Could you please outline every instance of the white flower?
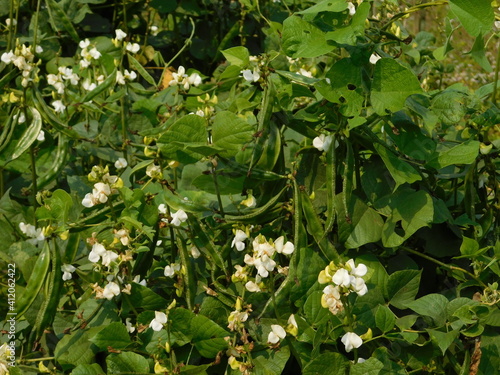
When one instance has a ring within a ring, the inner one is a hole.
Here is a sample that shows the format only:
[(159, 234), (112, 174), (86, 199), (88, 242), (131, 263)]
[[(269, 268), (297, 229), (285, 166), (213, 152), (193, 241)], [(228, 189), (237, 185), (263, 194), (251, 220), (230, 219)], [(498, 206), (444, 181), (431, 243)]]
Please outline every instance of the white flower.
[(369, 59), (369, 61), (370, 63), (375, 65), (381, 58), (380, 56), (375, 53), (372, 53)]
[(311, 78), (312, 78), (312, 74), (311, 72), (306, 70), (302, 68), (300, 68), (298, 72), (296, 72), (306, 77)]
[(329, 147), (332, 141), (332, 137), (330, 135), (326, 136), (325, 134), (321, 134), (320, 136), (314, 138), (313, 141), (313, 146), (319, 150), (320, 151), (326, 151)]
[(43, 52), (44, 51), (42, 46), (38, 45), (35, 47), (35, 52), (39, 54)]
[(65, 264), (61, 266), (61, 269), (63, 273), (62, 279), (65, 281), (72, 279), (72, 274), (76, 269), (73, 265), (69, 264)]
[(349, 287), (351, 279), (350, 278), (349, 271), (343, 268), (337, 270), (335, 274), (333, 275), (332, 280), (335, 284), (340, 286)]
[(93, 263), (97, 263), (100, 259), (106, 252), (106, 251), (105, 247), (102, 244), (96, 243), (92, 246), (92, 249), (90, 253), (89, 254), (88, 259)]
[(162, 176), (161, 169), (159, 165), (154, 164), (150, 164), (146, 169), (146, 175), (147, 175), (152, 178), (161, 178)]
[(136, 43), (127, 43), (126, 48), (126, 50), (134, 54), (136, 54), (140, 49), (140, 45)]
[(126, 68), (124, 71), (124, 78), (129, 81), (132, 81), (136, 79), (137, 77), (137, 75), (135, 71), (131, 71), (129, 72)]
[(195, 259), (199, 258), (201, 254), (200, 250), (195, 246), (192, 246), (190, 249), (191, 256)]
[(86, 39), (79, 42), (79, 47), (82, 49), (84, 49), (90, 46), (90, 42), (89, 39)]
[(188, 219), (188, 217), (186, 213), (181, 209), (176, 212), (172, 214), (172, 217), (171, 224), (175, 226), (179, 226)]
[(276, 344), (281, 340), (279, 339), (284, 339), (286, 336), (286, 332), (282, 326), (278, 325), (271, 325), (271, 329), (273, 330), (269, 333), (268, 338), (268, 342), (272, 344)]
[(125, 32), (120, 29), (116, 29), (115, 32), (116, 36), (116, 40), (119, 40), (120, 41), (124, 39), (127, 35)]
[(118, 285), (114, 282), (109, 282), (104, 288), (103, 293), (103, 297), (109, 300), (111, 300), (114, 296), (118, 296), (120, 293), (120, 289)]
[(8, 51), (10, 52), (3, 53), (0, 59), (2, 59), (0, 60), (6, 64), (9, 64), (13, 62), (16, 57), (14, 53), (12, 51)]
[(82, 201), (82, 205), (85, 207), (89, 208), (94, 206), (95, 205), (94, 198), (92, 194), (93, 193), (87, 193)]
[(350, 273), (352, 276), (361, 277), (365, 276), (367, 272), (367, 266), (361, 263), (356, 267), (353, 259), (349, 259), (346, 263), (346, 265), (349, 270), (350, 267)]
[(127, 330), (129, 333), (133, 333), (135, 331), (135, 327), (133, 326), (131, 322), (131, 318), (126, 318), (126, 322), (125, 322)]
[(45, 134), (43, 130), (40, 130), (39, 135), (38, 133), (37, 139), (38, 141), (43, 142), (45, 139)]
[(130, 239), (129, 235), (129, 231), (126, 229), (121, 229), (117, 231), (116, 231), (115, 235), (114, 233), (115, 238), (118, 238), (122, 244), (123, 246), (127, 246), (129, 243)]
[(108, 197), (111, 193), (111, 189), (109, 185), (101, 182), (94, 184), (94, 187), (92, 195), (99, 203), (103, 203), (107, 202), (108, 198)]
[(122, 72), (121, 71), (117, 71), (116, 74), (116, 82), (121, 85), (125, 85), (125, 80)]
[(97, 60), (98, 59), (101, 57), (101, 54), (95, 47), (91, 49), (88, 53), (91, 57)]
[(350, 2), (348, 2), (347, 5), (349, 12), (349, 13), (351, 16), (355, 15), (356, 11), (356, 8), (354, 4)]
[(63, 113), (66, 108), (66, 107), (62, 102), (61, 100), (55, 100), (56, 101), (52, 102), (52, 105), (57, 113)]
[(163, 327), (163, 325), (167, 323), (167, 317), (165, 313), (161, 312), (155, 311), (155, 317), (151, 322), (149, 326), (150, 327), (155, 331), (160, 331)]
[(346, 353), (351, 351), (355, 348), (359, 348), (362, 344), (363, 343), (362, 339), (358, 335), (353, 332), (347, 332), (341, 339), (341, 341), (345, 346)]
[(164, 204), (160, 204), (158, 207), (158, 209), (159, 213), (163, 214), (167, 214), (167, 206)]
[(362, 296), (366, 294), (368, 290), (364, 280), (360, 277), (357, 277), (351, 276), (351, 282), (350, 280), (351, 288), (351, 289), (355, 291), (359, 296)]
[(156, 36), (158, 34), (159, 30), (159, 28), (157, 26), (153, 25), (151, 26), (150, 27), (151, 35), (154, 36)]
[(494, 26), (498, 29), (500, 29), (500, 21), (495, 21), (494, 24)]
[(175, 274), (177, 272), (179, 272), (181, 267), (180, 264), (174, 263), (170, 264), (172, 265), (167, 265), (164, 270), (164, 276), (172, 278)]
[(90, 91), (94, 90), (97, 86), (96, 84), (91, 82), (89, 78), (87, 78), (83, 81), (82, 86), (86, 91)]
[(235, 236), (232, 242), (231, 247), (237, 247), (235, 248), (239, 251), (243, 251), (245, 248), (245, 242), (244, 242), (248, 237), (245, 232), (239, 229), (237, 230), (236, 231)]
[(8, 17), (5, 21), (6, 25), (8, 26), (15, 25), (13, 26), (17, 25), (17, 21), (16, 19), (12, 19), (12, 20), (9, 18)]
[(242, 74), (244, 79), (248, 82), (257, 82), (260, 78), (260, 73), (258, 69), (256, 68), (252, 71), (248, 69), (241, 71)]
[(261, 290), (261, 289), (257, 283), (252, 281), (248, 281), (245, 285), (245, 288), (250, 292), (260, 292)]
[(115, 168), (120, 169), (126, 168), (128, 164), (126, 159), (122, 158), (119, 158), (115, 163)]
[(18, 119), (17, 119), (19, 124), (24, 123), (26, 121), (26, 117), (24, 113), (25, 112), (21, 112), (18, 117)]
[(199, 86), (202, 82), (202, 80), (201, 76), (197, 73), (192, 73), (188, 78), (188, 80), (189, 84), (195, 86), (195, 87)]
[(323, 294), (321, 298), (321, 303), (323, 308), (328, 308), (333, 315), (336, 315), (338, 312), (343, 310), (343, 304), (340, 299), (340, 295), (339, 286), (327, 285), (323, 290)]
[(285, 245), (284, 243), (284, 238), (285, 237), (281, 236), (279, 238), (275, 240), (274, 245), (275, 248), (278, 253), (282, 253), (286, 255), (291, 255), (294, 251), (294, 244), (288, 240)]
[(31, 239), (27, 241), (35, 245), (37, 241), (43, 241), (45, 238), (41, 228), (38, 228), (38, 229), (34, 226), (30, 224), (25, 224), (24, 222), (20, 222), (22, 223), (19, 223), (19, 227), (22, 233), (24, 233), (26, 236), (31, 238)]
[(145, 279), (140, 280), (140, 275), (136, 275), (133, 280), (133, 282), (139, 284), (143, 286), (147, 286), (147, 283)]
[(263, 256), (259, 257), (254, 260), (254, 266), (256, 267), (257, 271), (260, 276), (265, 278), (269, 276), (269, 272), (273, 271), (276, 265), (276, 262), (267, 255), (265, 253)]
[(107, 267), (109, 267), (111, 263), (117, 259), (118, 258), (118, 254), (115, 253), (115, 252), (107, 250), (102, 256), (102, 264)]

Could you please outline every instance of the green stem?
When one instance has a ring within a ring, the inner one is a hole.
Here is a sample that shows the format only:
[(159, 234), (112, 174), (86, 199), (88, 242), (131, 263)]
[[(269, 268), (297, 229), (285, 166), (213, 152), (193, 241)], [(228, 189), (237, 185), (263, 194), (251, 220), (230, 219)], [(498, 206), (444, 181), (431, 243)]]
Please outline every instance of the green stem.
[(121, 109), (121, 121), (122, 139), (123, 143), (122, 145), (124, 158), (128, 161), (127, 152), (127, 137), (126, 116), (125, 109), (126, 105), (125, 100), (126, 99), (122, 98), (120, 99)]
[(419, 256), (432, 262), (438, 265), (451, 271), (458, 271), (468, 275), (469, 276), (480, 284), (483, 288), (487, 288), (487, 285), (478, 278), (477, 276), (470, 272), (460, 267), (455, 266), (444, 263), (432, 257), (412, 249), (405, 246), (401, 246), (400, 248), (405, 251), (409, 252), (415, 255)]
[(217, 179), (216, 168), (212, 163), (212, 173), (214, 184), (215, 189), (217, 197), (219, 207), (219, 211), (222, 216), (224, 217), (225, 214), (220, 193), (218, 182)]
[(195, 32), (195, 26), (194, 22), (192, 18), (189, 18), (190, 21), (192, 26), (192, 31), (190, 36), (186, 41), (183, 46), (177, 53), (165, 66), (167, 67), (171, 66), (171, 65), (184, 50), (190, 45)]
[(408, 14), (424, 9), (428, 7), (436, 6), (440, 5), (444, 5), (448, 4), (448, 0), (439, 0), (435, 1), (421, 4), (411, 7), (406, 10), (402, 12), (397, 14), (388, 21), (381, 29), (382, 30), (386, 30), (392, 23), (405, 16)]
[(35, 49), (37, 44), (38, 25), (39, 14), (40, 12), (41, 0), (38, 0), (37, 2), (37, 6), (35, 16), (34, 28), (33, 43), (33, 53)]
[(36, 197), (38, 192), (37, 183), (36, 162), (34, 146), (31, 146), (30, 149), (31, 172), (32, 183), (33, 189), (32, 193), (33, 197), (33, 204), (36, 208), (37, 204), (37, 200)]

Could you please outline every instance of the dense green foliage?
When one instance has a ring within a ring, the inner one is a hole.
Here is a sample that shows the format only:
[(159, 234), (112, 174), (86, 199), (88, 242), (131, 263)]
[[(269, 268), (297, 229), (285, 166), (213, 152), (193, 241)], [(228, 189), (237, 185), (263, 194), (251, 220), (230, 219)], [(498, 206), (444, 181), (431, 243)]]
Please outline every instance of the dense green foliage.
[[(2, 337), (0, 352), (0, 374), (64, 373), (69, 374), (409, 374), (500, 374), (500, 294), (499, 185), (500, 115), (496, 80), (473, 90), (466, 82), (443, 87), (453, 32), (464, 29), (473, 47), (468, 53), (479, 69), (498, 77), (498, 62), (488, 60), (485, 50), (498, 40), (497, 4), (482, 0), (440, 0), (432, 2), (322, 0), (240, 1), (191, 0), (173, 1), (40, 0), (0, 2), (2, 56), (0, 66), (0, 224), (2, 279), (1, 297)], [(413, 17), (437, 6), (447, 14), (442, 30), (423, 30), (414, 35), (407, 29)], [(15, 339), (11, 334), (11, 317), (15, 316)]]

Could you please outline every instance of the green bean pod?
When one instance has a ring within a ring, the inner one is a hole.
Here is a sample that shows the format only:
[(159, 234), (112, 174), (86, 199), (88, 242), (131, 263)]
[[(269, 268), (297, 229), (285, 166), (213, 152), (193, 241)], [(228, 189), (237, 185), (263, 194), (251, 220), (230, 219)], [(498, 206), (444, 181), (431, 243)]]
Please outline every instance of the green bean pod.
[(17, 300), (16, 306), (17, 318), (20, 318), (28, 309), (32, 304), (39, 292), (47, 275), (50, 263), (50, 257), (49, 246), (47, 242), (45, 242), (32, 271), (26, 287), (23, 292), (18, 302)]
[(326, 214), (327, 220), (325, 224), (324, 232), (324, 236), (328, 235), (331, 231), (334, 225), (336, 215), (334, 199), (336, 195), (336, 184), (337, 172), (336, 157), (335, 146), (336, 140), (334, 136), (329, 148), (326, 153), (327, 166), (326, 171), (327, 204), (327, 210)]
[(188, 252), (185, 240), (183, 239), (181, 235), (176, 236), (177, 240), (177, 244), (180, 251), (180, 255), (181, 263), (185, 268), (185, 273), (183, 274), (185, 295), (186, 301), (189, 309), (193, 311), (194, 304), (194, 300), (196, 292), (197, 285), (194, 268), (190, 258)]
[(0, 152), (6, 147), (7, 147), (10, 142), (13, 132), (15, 128), (16, 122), (14, 121), (14, 117), (20, 113), (19, 109), (14, 109), (11, 113), (2, 130), (2, 132), (0, 135)]

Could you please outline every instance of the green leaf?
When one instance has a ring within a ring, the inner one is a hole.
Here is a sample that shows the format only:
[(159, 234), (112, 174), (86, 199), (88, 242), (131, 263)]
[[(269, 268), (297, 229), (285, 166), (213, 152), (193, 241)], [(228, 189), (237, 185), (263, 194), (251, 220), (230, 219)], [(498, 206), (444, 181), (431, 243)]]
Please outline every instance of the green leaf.
[(104, 372), (99, 364), (94, 363), (92, 364), (81, 364), (76, 367), (71, 373), (70, 375), (102, 375), (106, 372)]
[(225, 49), (222, 53), (229, 63), (240, 68), (245, 68), (249, 63), (249, 53), (248, 49), (242, 46)]
[(137, 283), (132, 283), (131, 294), (129, 298), (133, 306), (146, 310), (156, 310), (164, 308), (168, 305), (169, 302), (149, 288), (144, 286)]
[(395, 327), (396, 317), (392, 311), (388, 307), (384, 305), (380, 305), (376, 312), (375, 317), (376, 326), (384, 333), (391, 331)]
[(223, 111), (217, 113), (213, 120), (212, 131), (212, 140), (215, 146), (216, 146), (223, 150), (219, 154), (224, 157), (230, 157), (236, 155), (241, 150), (244, 145), (252, 140), (253, 126), (232, 112), (227, 111)]
[(252, 360), (254, 367), (252, 372), (256, 375), (279, 375), (283, 373), (283, 370), (290, 356), (290, 350), (288, 346), (284, 346), (277, 350), (271, 350), (271, 349), (252, 352)]
[(396, 61), (388, 58), (383, 58), (376, 63), (371, 91), (371, 102), (376, 113), (380, 115), (386, 115), (391, 112), (395, 112), (403, 108), (408, 97), (413, 94), (417, 94), (422, 92), (419, 81), (413, 72)]
[(450, 165), (467, 164), (472, 164), (475, 160), (479, 153), (480, 142), (473, 140), (469, 140), (450, 148), (444, 148), (444, 145), (441, 145), (442, 148), (437, 150), (436, 154), (432, 160), (427, 165), (436, 169), (441, 169), (445, 167)]
[(326, 34), (326, 39), (331, 40), (341, 45), (356, 45), (357, 39), (359, 37), (363, 37), (365, 28), (365, 23), (368, 16), (371, 7), (369, 3), (361, 3), (357, 8), (356, 13), (352, 16), (351, 23), (347, 26), (339, 28)]
[(296, 13), (299, 14), (317, 14), (321, 12), (342, 12), (347, 9), (347, 3), (343, 0), (322, 0), (316, 4), (304, 10)]
[(489, 73), (493, 70), (491, 65), (486, 55), (485, 45), (484, 42), (484, 38), (482, 34), (479, 34), (476, 38), (472, 48), (469, 53), (474, 59), (485, 71)]
[(361, 71), (361, 67), (355, 65), (353, 60), (349, 58), (345, 58), (336, 62), (325, 75), (330, 80), (330, 84), (325, 79), (315, 84), (315, 88), (330, 102), (339, 104), (341, 113), (346, 116), (354, 116), (358, 115), (362, 107), (365, 98), (363, 88)]
[(90, 330), (78, 330), (70, 334), (64, 335), (61, 340), (57, 344), (54, 354), (56, 360), (63, 369), (66, 369), (83, 364), (89, 364), (94, 361), (95, 354), (99, 351), (97, 347), (88, 340), (96, 330), (101, 328), (94, 328)]
[(203, 357), (210, 358), (215, 358), (219, 352), (228, 348), (228, 344), (224, 337), (229, 336), (228, 332), (210, 319), (201, 315), (196, 315), (191, 321), (192, 342)]
[(29, 108), (32, 114), (32, 122), (22, 135), (17, 144), (14, 152), (11, 157), (11, 160), (17, 159), (20, 156), (36, 141), (42, 127), (42, 121), (41, 116), (37, 109), (30, 107)]
[(447, 350), (459, 335), (459, 330), (455, 330), (448, 332), (444, 332), (432, 329), (426, 329), (430, 336), (433, 343), (438, 346), (442, 353), (444, 355)]
[(282, 48), (287, 55), (294, 58), (302, 57), (309, 58), (316, 57), (330, 52), (336, 47), (332, 44), (329, 44), (325, 37), (325, 33), (316, 27), (301, 18), (297, 16), (292, 16), (283, 21), (282, 44)]
[(440, 327), (444, 325), (446, 321), (446, 310), (448, 303), (448, 299), (440, 294), (433, 293), (422, 297), (412, 302), (407, 304), (407, 308), (411, 309), (417, 313), (424, 316), (430, 317), (435, 327)]
[(384, 246), (389, 247), (399, 246), (408, 238), (419, 229), (432, 223), (434, 215), (434, 211), (432, 197), (426, 192), (422, 190), (415, 192), (410, 192), (406, 191), (393, 197), (391, 204), (392, 210), (391, 215), (385, 223), (383, 228), (382, 239)]
[(447, 125), (453, 125), (461, 121), (467, 112), (467, 103), (468, 101), (467, 94), (453, 89), (448, 89), (439, 93), (432, 99), (431, 106), (431, 110), (436, 114), (440, 121)]
[(57, 21), (61, 23), (73, 40), (74, 42), (78, 43), (80, 40), (78, 34), (71, 21), (60, 5), (60, 3), (56, 3), (55, 0), (47, 0), (47, 5), (51, 10)]
[(472, 36), (476, 37), (481, 34), (484, 35), (491, 31), (495, 18), (492, 6), (490, 0), (450, 0), (450, 9), (458, 18), (468, 33)]
[(325, 322), (329, 317), (329, 311), (321, 305), (321, 299), (323, 292), (321, 291), (313, 291), (308, 297), (303, 307), (304, 313), (307, 320), (312, 326), (318, 326)]
[(123, 323), (115, 322), (108, 325), (89, 340), (92, 342), (101, 350), (105, 350), (109, 347), (116, 349), (124, 349), (131, 344), (131, 341), (127, 329)]
[(413, 301), (418, 292), (420, 283), (421, 271), (413, 270), (403, 270), (401, 271), (397, 271), (389, 276), (387, 284), (387, 290), (389, 301), (389, 303), (399, 309), (406, 309), (408, 304)]
[(374, 143), (374, 147), (380, 156), (396, 183), (395, 189), (401, 185), (405, 183), (411, 184), (414, 182), (419, 181), (423, 178), (412, 165), (397, 156), (385, 147), (377, 143)]
[(158, 145), (163, 155), (168, 159), (175, 160), (187, 164), (196, 162), (204, 156), (200, 154), (186, 149), (185, 150), (184, 145), (201, 144), (207, 144), (207, 131), (204, 119), (199, 116), (192, 114), (183, 117), (170, 126), (165, 134), (162, 135), (158, 140)]
[(464, 236), (462, 239), (463, 239), (462, 243), (460, 247), (460, 251), (462, 255), (470, 257), (470, 256), (474, 256), (475, 253), (479, 250), (479, 246), (478, 242), (474, 239), (468, 238)]
[(345, 375), (348, 364), (344, 356), (338, 353), (326, 352), (321, 354), (315, 358), (304, 367), (302, 374), (305, 375)]
[(355, 364), (351, 367), (349, 375), (377, 375), (381, 373), (381, 371), (384, 367), (383, 363), (377, 359), (373, 357), (371, 357), (364, 362)]
[(118, 354), (111, 353), (106, 359), (108, 374), (120, 374), (125, 373), (129, 374), (140, 373), (149, 374), (150, 370), (149, 365), (147, 359), (140, 355), (136, 353), (130, 352), (123, 352)]

